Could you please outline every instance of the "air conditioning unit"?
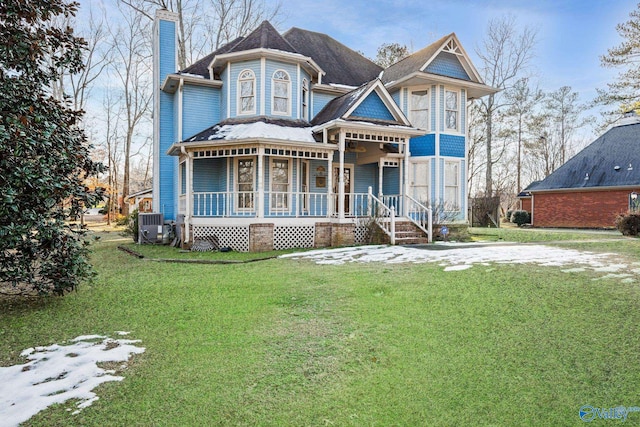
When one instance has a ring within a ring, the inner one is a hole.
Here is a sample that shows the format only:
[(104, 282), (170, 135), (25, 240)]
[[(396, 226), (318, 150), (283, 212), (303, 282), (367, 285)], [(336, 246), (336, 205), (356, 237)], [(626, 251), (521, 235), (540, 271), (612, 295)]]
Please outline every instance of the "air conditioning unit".
[(138, 232), (139, 234), (138, 243), (142, 244), (147, 243), (162, 243), (163, 233), (163, 222), (164, 224), (163, 214), (159, 213), (140, 213), (138, 216)]

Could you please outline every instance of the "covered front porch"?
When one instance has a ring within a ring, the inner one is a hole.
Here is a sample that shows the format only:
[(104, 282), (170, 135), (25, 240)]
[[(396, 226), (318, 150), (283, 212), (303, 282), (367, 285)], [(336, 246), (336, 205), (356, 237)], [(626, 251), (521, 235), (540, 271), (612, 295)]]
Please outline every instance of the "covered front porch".
[[(216, 141), (208, 144), (176, 144), (171, 154), (178, 155), (178, 220), (182, 241), (187, 245), (198, 239), (205, 239), (215, 235), (217, 239), (232, 243), (224, 245), (239, 250), (254, 250), (283, 249), (289, 247), (316, 247), (366, 243), (373, 225), (381, 228), (392, 244), (396, 241), (395, 222), (403, 219), (416, 223), (431, 241), (430, 210), (408, 196), (408, 137), (401, 132), (376, 129), (366, 123), (355, 126), (323, 129), (318, 142), (275, 141), (260, 138), (229, 142)], [(258, 240), (265, 242), (258, 245), (250, 243)]]

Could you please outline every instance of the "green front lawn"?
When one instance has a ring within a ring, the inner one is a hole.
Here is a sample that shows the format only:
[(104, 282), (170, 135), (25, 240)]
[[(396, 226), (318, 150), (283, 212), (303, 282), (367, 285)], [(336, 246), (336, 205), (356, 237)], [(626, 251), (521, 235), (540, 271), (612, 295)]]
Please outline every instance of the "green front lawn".
[[(131, 331), (131, 338), (141, 339), (146, 352), (134, 358), (120, 383), (107, 383), (95, 390), (101, 399), (75, 417), (66, 410), (72, 403), (45, 410), (31, 420), (28, 425), (179, 425), (406, 426), (429, 425), (582, 425), (578, 408), (589, 403), (595, 407), (640, 406), (640, 344), (640, 296), (637, 283), (624, 284), (614, 279), (595, 280), (593, 272), (563, 272), (558, 268), (523, 265), (475, 266), (469, 270), (446, 272), (436, 264), (386, 265), (353, 264), (334, 266), (289, 259), (275, 259), (241, 264), (209, 265), (162, 263), (137, 259), (116, 249), (119, 243), (107, 235), (94, 245), (98, 279), (61, 299), (32, 303), (0, 300), (0, 364), (5, 366), (20, 361), (19, 354), (24, 348), (62, 342), (83, 334), (115, 335), (115, 331)], [(190, 257), (170, 248), (140, 247), (148, 257), (167, 258)], [(637, 253), (637, 240), (626, 240), (604, 245), (628, 255)], [(194, 257), (224, 257), (241, 260), (252, 258), (241, 254), (199, 254)], [(628, 423), (640, 423), (640, 413), (630, 413)]]

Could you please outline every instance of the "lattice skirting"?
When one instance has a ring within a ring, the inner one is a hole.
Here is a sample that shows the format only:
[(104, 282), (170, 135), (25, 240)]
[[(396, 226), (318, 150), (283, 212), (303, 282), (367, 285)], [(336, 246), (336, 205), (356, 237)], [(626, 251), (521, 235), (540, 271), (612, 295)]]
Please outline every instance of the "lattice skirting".
[(274, 249), (279, 250), (293, 248), (314, 248), (315, 228), (312, 224), (311, 226), (286, 226), (274, 227)]
[(222, 227), (216, 226), (193, 226), (193, 239), (201, 239), (217, 237), (220, 247), (231, 247), (234, 251), (245, 252), (249, 252), (249, 226), (244, 226)]
[[(218, 243), (219, 247), (230, 247), (235, 251), (244, 252), (248, 252), (250, 247), (250, 226), (205, 226), (199, 225), (192, 228), (192, 238), (195, 240), (209, 240), (214, 239)], [(303, 226), (277, 226), (273, 227), (273, 249), (280, 250), (294, 248), (311, 248), (315, 247), (316, 230), (314, 225), (307, 225)], [(370, 228), (363, 223), (359, 223), (353, 228), (355, 244), (368, 244), (370, 236)]]

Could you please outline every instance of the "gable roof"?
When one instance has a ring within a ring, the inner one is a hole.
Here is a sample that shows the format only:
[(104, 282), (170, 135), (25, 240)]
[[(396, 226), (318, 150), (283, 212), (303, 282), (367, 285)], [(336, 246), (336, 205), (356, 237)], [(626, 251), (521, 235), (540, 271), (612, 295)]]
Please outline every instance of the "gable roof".
[(408, 56), (385, 69), (381, 77), (381, 79), (385, 84), (393, 82), (413, 73), (421, 70), (434, 55), (444, 44), (445, 42), (452, 34), (445, 36), (428, 46)]
[(433, 84), (451, 83), (460, 84), (467, 89), (468, 94), (471, 99), (481, 97), (498, 91), (484, 83), (458, 39), (454, 32), (443, 37), (426, 47), (401, 60), (385, 69), (380, 78), (387, 87)]
[[(410, 123), (391, 98), (384, 86), (379, 79), (375, 79), (352, 91), (333, 99), (313, 118), (311, 124), (315, 126), (323, 124), (334, 120), (357, 121), (368, 122), (378, 124), (404, 126), (411, 127)], [(367, 108), (362, 108), (368, 99), (377, 104), (377, 113), (367, 111)], [(386, 108), (386, 112), (381, 110)]]
[(322, 78), (322, 83), (333, 84), (339, 84), (357, 87), (379, 76), (382, 68), (362, 55), (325, 34), (305, 30), (293, 27), (282, 35), (301, 54), (313, 59), (326, 73)]
[(527, 188), (528, 192), (533, 192), (566, 189), (586, 189), (591, 188), (636, 186), (640, 185), (640, 123), (629, 124), (617, 126), (610, 129), (581, 151), (550, 175), (540, 182)]

